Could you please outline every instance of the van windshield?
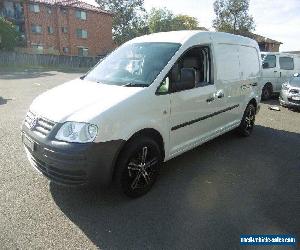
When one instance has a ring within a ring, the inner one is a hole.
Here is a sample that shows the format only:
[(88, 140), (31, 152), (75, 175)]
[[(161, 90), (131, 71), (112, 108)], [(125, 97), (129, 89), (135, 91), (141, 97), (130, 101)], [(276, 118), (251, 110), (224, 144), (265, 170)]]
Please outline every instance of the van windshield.
[(178, 50), (181, 45), (182, 44), (172, 43), (148, 42), (150, 43), (140, 43), (126, 44), (117, 49), (98, 64), (86, 75), (85, 79), (111, 85), (128, 86), (135, 86), (146, 87), (150, 85)]

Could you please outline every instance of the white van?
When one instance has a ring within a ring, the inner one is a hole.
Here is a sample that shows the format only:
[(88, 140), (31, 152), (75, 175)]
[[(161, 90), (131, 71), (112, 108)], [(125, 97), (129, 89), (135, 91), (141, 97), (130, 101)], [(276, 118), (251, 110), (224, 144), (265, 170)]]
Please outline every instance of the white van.
[(263, 52), (262, 55), (262, 66), (263, 66), (261, 82), (262, 86), (262, 99), (265, 100), (269, 99), (274, 93), (279, 93), (281, 90), (282, 84), (286, 82), (296, 73), (300, 73), (300, 56), (292, 54), (287, 53), (271, 52)]
[(66, 83), (42, 94), (34, 100), (27, 114), (22, 128), (24, 145), (30, 162), (36, 169), (55, 182), (70, 185), (82, 185), (88, 183), (108, 184), (114, 181), (124, 193), (131, 197), (137, 197), (147, 192), (155, 182), (161, 163), (169, 160), (207, 141), (236, 128), (243, 136), (250, 136), (254, 125), (255, 116), (259, 109), (260, 95), (257, 84), (261, 72), (260, 53), (257, 43), (249, 38), (223, 33), (192, 31), (176, 31), (178, 32), (159, 33), (137, 38), (126, 43), (113, 52), (81, 78)]

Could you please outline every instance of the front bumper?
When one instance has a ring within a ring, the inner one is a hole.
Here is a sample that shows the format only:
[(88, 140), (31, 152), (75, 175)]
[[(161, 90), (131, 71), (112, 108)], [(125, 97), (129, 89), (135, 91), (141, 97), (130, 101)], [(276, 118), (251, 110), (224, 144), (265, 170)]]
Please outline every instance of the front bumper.
[(55, 140), (55, 134), (62, 124), (57, 124), (49, 135), (45, 136), (44, 137), (32, 131), (24, 125), (22, 127), (22, 139), (25, 135), (29, 140), (33, 142), (33, 148), (28, 146), (24, 145), (27, 156), (32, 166), (49, 179), (54, 182), (66, 185), (83, 185), (93, 183), (97, 183), (103, 185), (109, 185), (112, 179), (113, 171), (118, 153), (119, 153), (124, 142), (123, 140), (119, 140), (99, 143), (87, 143), (83, 144), (77, 143), (68, 143)]
[(293, 100), (293, 97), (299, 97), (300, 99), (300, 95), (298, 94), (299, 95), (294, 95), (282, 90), (279, 97), (279, 101), (282, 106), (291, 107), (299, 108), (300, 106), (300, 100)]

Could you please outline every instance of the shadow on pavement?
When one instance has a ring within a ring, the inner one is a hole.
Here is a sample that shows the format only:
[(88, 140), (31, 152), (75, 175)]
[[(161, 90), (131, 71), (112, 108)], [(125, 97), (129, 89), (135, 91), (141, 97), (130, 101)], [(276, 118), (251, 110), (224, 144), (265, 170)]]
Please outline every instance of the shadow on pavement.
[(0, 96), (0, 105), (4, 105), (8, 103), (6, 102), (13, 100), (11, 99), (6, 99)]
[(0, 69), (0, 80), (7, 80), (26, 79), (43, 77), (47, 77), (56, 75), (55, 72), (70, 73), (82, 73), (82, 74), (86, 73), (89, 69), (74, 69), (48, 68), (38, 68), (34, 69), (34, 68), (25, 69), (21, 68), (8, 68)]
[(96, 246), (102, 249), (233, 249), (239, 249), (239, 235), (255, 233), (259, 234), (284, 233), (295, 234), (300, 238), (300, 170), (300, 156), (299, 152), (300, 142), (300, 134), (260, 126), (256, 126), (255, 130), (252, 136), (248, 138), (241, 138), (231, 132), (220, 137), (178, 157), (165, 164), (158, 181), (152, 190), (145, 196), (135, 200), (125, 198), (112, 188), (100, 191), (88, 189), (81, 189), (63, 188), (50, 182), (50, 190), (54, 200), (59, 207), (68, 218), (79, 227)]
[(34, 70), (26, 71), (19, 71), (11, 72), (13, 71), (7, 72), (0, 72), (0, 80), (9, 80), (26, 79), (42, 77), (45, 77), (54, 76), (55, 74), (47, 72), (48, 71)]

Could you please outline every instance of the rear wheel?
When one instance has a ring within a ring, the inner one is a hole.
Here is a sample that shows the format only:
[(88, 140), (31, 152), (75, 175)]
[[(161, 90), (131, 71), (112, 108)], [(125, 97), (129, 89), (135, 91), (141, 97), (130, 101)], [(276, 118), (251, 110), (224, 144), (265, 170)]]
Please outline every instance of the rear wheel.
[(244, 113), (240, 126), (238, 127), (238, 131), (240, 134), (241, 135), (246, 137), (251, 135), (252, 132), (254, 127), (255, 122), (255, 118), (256, 110), (253, 104), (251, 102), (247, 107)]
[(269, 100), (271, 97), (273, 93), (273, 89), (271, 84), (270, 83), (266, 83), (268, 84), (265, 84), (262, 90), (262, 100)]
[(161, 151), (156, 141), (150, 138), (142, 136), (135, 139), (127, 144), (125, 150), (121, 154), (117, 163), (117, 166), (115, 178), (116, 183), (123, 193), (130, 197), (135, 198), (143, 195), (149, 191), (152, 187), (156, 180), (158, 175), (160, 166), (162, 162), (162, 156)]

